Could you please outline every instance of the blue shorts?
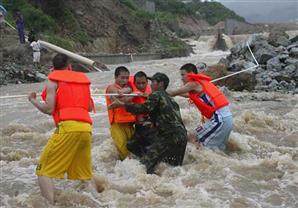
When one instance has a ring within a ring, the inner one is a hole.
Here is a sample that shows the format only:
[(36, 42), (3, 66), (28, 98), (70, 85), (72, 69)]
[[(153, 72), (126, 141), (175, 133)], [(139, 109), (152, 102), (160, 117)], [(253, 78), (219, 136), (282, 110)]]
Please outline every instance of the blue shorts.
[(212, 149), (219, 149), (224, 150), (233, 126), (233, 122), (232, 115), (229, 109), (229, 107), (223, 107), (215, 112), (212, 118), (202, 125), (200, 125), (196, 128), (194, 133), (196, 134), (197, 140), (203, 144), (205, 146)]

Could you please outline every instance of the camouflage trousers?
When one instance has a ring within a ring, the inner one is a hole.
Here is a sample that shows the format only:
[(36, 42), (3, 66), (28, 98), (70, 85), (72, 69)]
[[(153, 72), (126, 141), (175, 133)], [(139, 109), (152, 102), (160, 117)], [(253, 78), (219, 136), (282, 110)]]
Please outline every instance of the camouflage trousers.
[(151, 145), (146, 148), (146, 152), (141, 159), (141, 163), (143, 163), (146, 167), (148, 175), (154, 173), (155, 166), (161, 162), (165, 162), (171, 165), (175, 166), (182, 165), (184, 157), (186, 147), (187, 143), (187, 137), (186, 132), (174, 132), (173, 130), (172, 134), (168, 135), (162, 135), (158, 134), (154, 141)]
[(155, 138), (156, 139), (158, 132), (157, 128), (153, 127), (149, 127), (141, 125), (136, 124), (135, 127), (135, 132), (131, 139), (129, 140), (127, 144), (127, 148), (130, 152), (139, 157), (141, 157), (147, 152), (147, 148), (154, 143)]

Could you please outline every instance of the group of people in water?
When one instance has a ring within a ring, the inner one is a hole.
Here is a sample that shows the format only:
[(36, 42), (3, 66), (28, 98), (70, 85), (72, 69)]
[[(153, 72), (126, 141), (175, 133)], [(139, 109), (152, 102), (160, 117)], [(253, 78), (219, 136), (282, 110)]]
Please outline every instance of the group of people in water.
[[(224, 150), (233, 125), (232, 116), (229, 107), (229, 102), (222, 92), (211, 82), (211, 78), (203, 74), (198, 73), (198, 68), (194, 64), (188, 63), (179, 68), (183, 84), (180, 88), (167, 90), (170, 80), (166, 74), (158, 72), (149, 78), (142, 70), (131, 76), (129, 70), (124, 66), (120, 66), (115, 69), (114, 75), (115, 81), (106, 88), (107, 95), (112, 94), (117, 96), (105, 96), (107, 105), (111, 136), (119, 155), (120, 160), (130, 157), (130, 153), (139, 158), (141, 163), (145, 165), (148, 174), (154, 173), (156, 165), (162, 161), (174, 166), (182, 165), (186, 147), (188, 141), (194, 144), (198, 147), (202, 145), (208, 148)], [(42, 195), (52, 203), (54, 203), (54, 186), (52, 178), (63, 179), (66, 172), (68, 179), (89, 181), (90, 187), (96, 188), (96, 184), (93, 178), (91, 157), (92, 129), (92, 121), (89, 112), (95, 109), (91, 95), (89, 78), (83, 73), (72, 71), (66, 55), (58, 53), (53, 59), (53, 70), (48, 76), (48, 82), (42, 94), (42, 98), (44, 102), (40, 102), (35, 91), (28, 96), (29, 101), (39, 110), (44, 113), (52, 116), (57, 128), (42, 152), (36, 171)], [(182, 96), (189, 99), (200, 111), (205, 122), (198, 125), (192, 132), (187, 132), (182, 120), (178, 103), (172, 98), (176, 96)]]

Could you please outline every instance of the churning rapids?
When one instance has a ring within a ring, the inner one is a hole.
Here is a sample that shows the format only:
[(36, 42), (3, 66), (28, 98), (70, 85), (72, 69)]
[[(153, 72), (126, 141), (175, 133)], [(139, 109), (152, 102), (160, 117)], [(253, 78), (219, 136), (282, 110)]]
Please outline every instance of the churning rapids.
[[(104, 97), (95, 97), (97, 112), (92, 115), (94, 122), (92, 155), (95, 175), (100, 176), (107, 189), (99, 194), (91, 194), (83, 183), (64, 180), (55, 180), (57, 199), (56, 205), (52, 207), (99, 207), (136, 208), (140, 207), (161, 208), (173, 207), (180, 208), (219, 207), (271, 207), (298, 207), (298, 96), (271, 92), (252, 93), (227, 91), (234, 117), (234, 128), (230, 136), (229, 149), (227, 153), (213, 151), (206, 149), (197, 150), (192, 144), (188, 144), (183, 166), (179, 167), (170, 167), (162, 162), (157, 168), (156, 175), (147, 175), (144, 167), (136, 159), (127, 159), (123, 161), (117, 161), (117, 153), (111, 141)], [(40, 154), (54, 128), (51, 118), (39, 112), (24, 97), (1, 99), (1, 110), (0, 114), (1, 122), (1, 151), (0, 155), (1, 173), (0, 195), (1, 207), (51, 207), (45, 199), (41, 197), (35, 174), (35, 168)], [(208, 40), (193, 41), (196, 54), (189, 57), (131, 63), (126, 65), (133, 73), (142, 70), (151, 75), (158, 71), (166, 73), (171, 79), (170, 88), (181, 85), (179, 67), (183, 64), (189, 62), (195, 63), (203, 61), (209, 64), (217, 63), (220, 58), (226, 56), (227, 52), (213, 51), (208, 51)], [(181, 108), (181, 112), (186, 126), (189, 130), (200, 122), (200, 113), (183, 98), (176, 98)], [(27, 94), (32, 91), (41, 91), (44, 83), (2, 86), (0, 96), (6, 95)], [(92, 89), (94, 93), (103, 93), (108, 83), (113, 82), (113, 71), (99, 73), (92, 73), (88, 74), (92, 81)], [(114, 70), (114, 65), (109, 67)]]

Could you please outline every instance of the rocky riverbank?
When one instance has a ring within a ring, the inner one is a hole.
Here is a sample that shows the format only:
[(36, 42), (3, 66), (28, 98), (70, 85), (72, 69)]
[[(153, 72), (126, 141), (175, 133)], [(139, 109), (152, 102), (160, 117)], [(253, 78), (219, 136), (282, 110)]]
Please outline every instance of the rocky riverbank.
[[(291, 39), (289, 37), (286, 33), (279, 31), (270, 33), (268, 38), (262, 35), (256, 35), (251, 37), (248, 42), (256, 59), (260, 65), (257, 69), (252, 72), (248, 72), (243, 81), (249, 76), (253, 77), (257, 81), (250, 88), (254, 90), (267, 91), (277, 91), (298, 93), (298, 36)], [(231, 50), (231, 54), (225, 58), (221, 59), (220, 63), (227, 65), (227, 70), (231, 72), (235, 72), (252, 67), (256, 64), (245, 42), (243, 42), (234, 46)], [(238, 81), (241, 82), (241, 78), (237, 77)]]

